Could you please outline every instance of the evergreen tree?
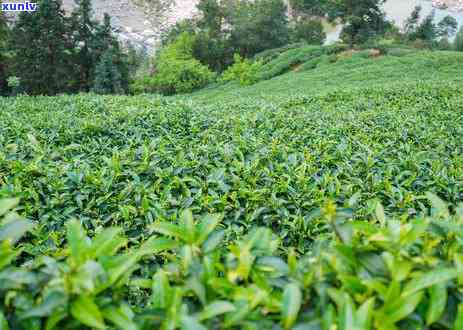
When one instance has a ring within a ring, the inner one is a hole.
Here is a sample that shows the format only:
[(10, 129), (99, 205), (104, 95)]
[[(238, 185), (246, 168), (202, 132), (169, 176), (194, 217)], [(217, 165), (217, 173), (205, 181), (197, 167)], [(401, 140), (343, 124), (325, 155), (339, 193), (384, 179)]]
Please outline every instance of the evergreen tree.
[(72, 89), (70, 85), (72, 69), (72, 46), (69, 33), (69, 25), (60, 0), (40, 0), (38, 4), (38, 10), (33, 13), (24, 12), (20, 14), (12, 32), (15, 37), (11, 39), (11, 48), (15, 55), (14, 74), (19, 77), (27, 93), (52, 95), (61, 92), (66, 92)]
[(418, 27), (422, 8), (421, 6), (416, 6), (409, 17), (407, 19), (405, 23), (405, 33), (408, 37), (409, 36), (413, 35), (416, 31)]
[(243, 57), (250, 57), (266, 49), (277, 48), (289, 42), (289, 33), (288, 20), (286, 6), (282, 0), (256, 0), (254, 1), (241, 1), (231, 7), (228, 16), (230, 31), (230, 47)]
[(94, 55), (96, 66), (94, 69), (93, 91), (103, 94), (119, 94), (127, 91), (129, 83), (129, 69), (127, 57), (123, 52), (118, 41), (112, 32), (111, 19), (109, 15), (105, 13), (103, 23), (96, 26), (92, 46), (92, 51)]
[(339, 19), (344, 25), (341, 38), (352, 46), (355, 44), (364, 42), (371, 38), (384, 34), (388, 27), (388, 26), (382, 6), (386, 0), (331, 0), (329, 4), (330, 5), (329, 16), (331, 20)]
[(94, 53), (95, 59), (99, 60), (107, 50), (113, 46), (118, 42), (116, 38), (112, 35), (111, 18), (106, 12), (103, 19), (103, 23), (97, 25), (95, 29), (94, 36), (92, 44), (92, 48)]
[(443, 38), (448, 38), (453, 36), (456, 32), (458, 27), (458, 23), (456, 19), (449, 15), (445, 17), (437, 24), (438, 35)]
[(462, 26), (456, 35), (454, 42), (454, 49), (457, 51), (463, 51), (463, 28)]
[(217, 0), (200, 0), (196, 8), (202, 13), (201, 18), (197, 24), (200, 29), (204, 32), (209, 32), (210, 36), (214, 38), (219, 36), (222, 31), (222, 25), (225, 17), (224, 8)]
[(74, 40), (76, 47), (75, 61), (77, 66), (77, 77), (79, 90), (85, 91), (89, 91), (94, 77), (93, 78), (94, 69), (98, 60), (95, 55), (93, 49), (95, 29), (97, 24), (92, 18), (93, 14), (91, 0), (74, 0), (77, 6), (72, 15), (72, 19)]
[(327, 14), (328, 8), (328, 0), (290, 0), (289, 2), (293, 8), (298, 14), (302, 14), (312, 16), (323, 17)]
[(116, 50), (112, 48), (108, 48), (104, 53), (96, 67), (95, 72), (95, 79), (93, 89), (93, 91), (99, 94), (119, 94), (124, 93), (124, 87), (123, 76), (117, 63), (117, 57), (118, 55)]
[[(9, 35), (9, 30), (4, 12), (0, 11), (0, 95), (6, 95), (8, 87), (7, 84), (8, 73), (7, 62), (8, 60), (7, 47)], [(3, 1), (0, 0), (0, 7)]]
[(435, 16), (435, 14), (434, 9), (430, 14), (423, 19), (423, 20), (418, 26), (416, 30), (412, 35), (412, 40), (413, 40), (419, 39), (424, 41), (429, 44), (428, 45), (432, 43), (436, 38), (438, 35), (438, 31), (436, 26), (434, 22)]
[(320, 19), (303, 19), (296, 23), (294, 30), (294, 38), (296, 42), (303, 41), (307, 42), (308, 44), (315, 45), (322, 45), (326, 38), (326, 34), (324, 31), (323, 25)]

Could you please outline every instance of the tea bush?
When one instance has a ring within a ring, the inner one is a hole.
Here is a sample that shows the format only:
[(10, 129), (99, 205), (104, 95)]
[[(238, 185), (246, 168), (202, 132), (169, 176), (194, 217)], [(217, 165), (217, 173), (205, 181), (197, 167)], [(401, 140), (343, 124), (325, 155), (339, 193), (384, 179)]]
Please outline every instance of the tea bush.
[(178, 97), (77, 95), (73, 96), (0, 98), (0, 325), (6, 329), (83, 329), (88, 328), (159, 329), (461, 329), (463, 325), (462, 289), (463, 277), (463, 183), (461, 57), (458, 53), (425, 53), (401, 57), (357, 58), (342, 60), (296, 74), (291, 73), (244, 88), (224, 86), (191, 95)]

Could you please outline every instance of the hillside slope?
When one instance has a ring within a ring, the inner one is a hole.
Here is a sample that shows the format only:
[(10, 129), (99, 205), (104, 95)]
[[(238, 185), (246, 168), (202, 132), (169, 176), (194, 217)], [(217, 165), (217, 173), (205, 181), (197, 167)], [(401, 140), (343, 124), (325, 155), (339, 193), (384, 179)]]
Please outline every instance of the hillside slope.
[(302, 72), (293, 71), (284, 75), (246, 87), (241, 87), (236, 84), (230, 84), (203, 90), (193, 95), (195, 100), (210, 100), (216, 98), (224, 98), (229, 100), (252, 97), (256, 97), (269, 99), (276, 98), (283, 98), (302, 94), (312, 96), (336, 90), (351, 89), (380, 86), (421, 82), (436, 83), (453, 82), (459, 84), (463, 83), (463, 69), (460, 64), (463, 60), (463, 53), (457, 52), (437, 52), (422, 51), (398, 56), (390, 55), (376, 58), (348, 57), (342, 58), (334, 63), (325, 63), (316, 67), (315, 69)]

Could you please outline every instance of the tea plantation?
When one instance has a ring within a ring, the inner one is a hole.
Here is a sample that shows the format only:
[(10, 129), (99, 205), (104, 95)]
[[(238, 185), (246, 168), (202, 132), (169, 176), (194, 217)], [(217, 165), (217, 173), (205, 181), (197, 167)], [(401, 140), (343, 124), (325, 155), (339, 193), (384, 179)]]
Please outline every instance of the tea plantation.
[(278, 329), (323, 330), (463, 329), (463, 55), (449, 52), (422, 52), (399, 57), (349, 58), (301, 72), (291, 72), (246, 88), (228, 84), (190, 95), (167, 98), (152, 95), (108, 97), (89, 95), (45, 97), (0, 98), (0, 329)]

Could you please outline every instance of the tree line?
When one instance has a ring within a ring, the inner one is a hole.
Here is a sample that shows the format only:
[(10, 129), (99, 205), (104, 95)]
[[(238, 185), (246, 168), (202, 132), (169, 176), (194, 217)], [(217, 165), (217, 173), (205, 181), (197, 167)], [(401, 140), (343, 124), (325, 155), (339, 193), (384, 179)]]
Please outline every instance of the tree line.
[(32, 13), (22, 12), (11, 24), (7, 24), (7, 18), (4, 13), (0, 11), (0, 93), (4, 95), (22, 92), (34, 95), (40, 94), (47, 95), (53, 95), (59, 93), (70, 93), (94, 91), (100, 93), (124, 93), (128, 91), (129, 73), (129, 64), (128, 59), (117, 38), (113, 35), (109, 16), (105, 15), (102, 22), (94, 21), (91, 0), (75, 0), (76, 6), (71, 15), (66, 15), (63, 9), (61, 0), (40, 0), (37, 11)]
[[(161, 48), (151, 57), (145, 59), (144, 66), (140, 66), (141, 61), (135, 50), (123, 48), (111, 31), (110, 17), (106, 15), (101, 23), (93, 19), (91, 0), (75, 0), (77, 6), (70, 16), (65, 14), (60, 0), (40, 0), (37, 13), (23, 13), (11, 24), (7, 24), (5, 16), (0, 14), (0, 93), (7, 95), (19, 93), (52, 95), (58, 93), (95, 92), (99, 93), (158, 92), (165, 94), (188, 92), (203, 87), (220, 76), (229, 77), (234, 72), (258, 69), (248, 60), (264, 51), (299, 42), (314, 45), (322, 45), (326, 38), (323, 23), (342, 24), (341, 41), (351, 47), (387, 37), (403, 43), (414, 43), (423, 47), (451, 48), (448, 38), (456, 33), (457, 23), (450, 15), (436, 25), (433, 13), (423, 18), (419, 6), (410, 15), (403, 32), (388, 21), (382, 8), (385, 0), (290, 0), (288, 6), (281, 0), (200, 0), (197, 6), (198, 14), (193, 18), (180, 21), (163, 35)], [(463, 32), (456, 37), (455, 48), (463, 47)]]

